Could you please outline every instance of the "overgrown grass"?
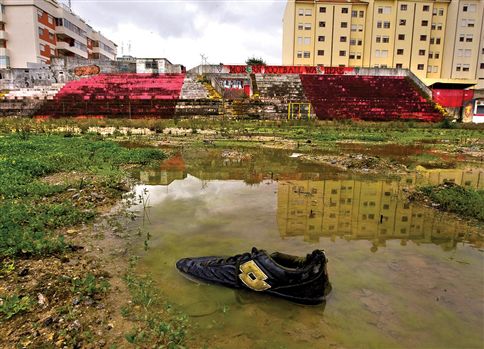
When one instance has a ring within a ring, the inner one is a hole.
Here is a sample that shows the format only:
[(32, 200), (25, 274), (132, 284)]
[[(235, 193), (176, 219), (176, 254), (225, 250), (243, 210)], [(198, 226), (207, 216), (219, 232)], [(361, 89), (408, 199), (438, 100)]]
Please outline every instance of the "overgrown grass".
[(162, 301), (161, 297), (157, 292), (152, 280), (146, 276), (140, 277), (135, 273), (136, 257), (130, 261), (130, 267), (124, 279), (130, 292), (132, 301), (128, 305), (121, 308), (121, 312), (124, 317), (129, 319), (137, 324), (125, 336), (126, 341), (139, 347), (152, 347), (172, 349), (180, 349), (185, 348), (186, 337), (187, 333), (188, 321), (185, 315), (175, 311), (168, 303)]
[(87, 136), (77, 137), (67, 137), (56, 135), (17, 133), (0, 138), (0, 257), (22, 254), (38, 255), (51, 253), (62, 250), (65, 246), (64, 240), (53, 232), (57, 228), (73, 226), (90, 220), (95, 215), (92, 210), (77, 206), (70, 200), (59, 195), (68, 189), (67, 185), (55, 185), (39, 180), (45, 176), (62, 172), (70, 173), (74, 171), (90, 174), (97, 177), (104, 186), (113, 191), (119, 190), (121, 180), (125, 177), (121, 167), (126, 164), (144, 164), (164, 158), (164, 153), (158, 150), (146, 148), (138, 149), (126, 149), (113, 142)]
[(475, 218), (481, 221), (484, 221), (484, 190), (475, 190), (471, 188), (466, 188), (452, 184), (446, 184), (439, 186), (432, 186), (420, 188), (420, 191), (434, 202), (440, 205), (440, 208), (444, 210), (456, 213), (462, 216)]

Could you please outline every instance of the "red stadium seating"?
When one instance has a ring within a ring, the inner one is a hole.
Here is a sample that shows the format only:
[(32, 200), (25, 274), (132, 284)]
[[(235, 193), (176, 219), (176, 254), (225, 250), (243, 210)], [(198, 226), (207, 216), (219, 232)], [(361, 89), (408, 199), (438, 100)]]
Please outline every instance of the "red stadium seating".
[(38, 111), (38, 115), (54, 117), (90, 116), (125, 117), (140, 118), (144, 117), (165, 118), (172, 118), (175, 114), (176, 103), (180, 96), (185, 74), (162, 74), (158, 75), (144, 74), (125, 74), (103, 74), (70, 82), (62, 88), (53, 100), (49, 101)]
[(427, 121), (438, 121), (442, 119), (441, 113), (437, 111), (431, 103), (425, 99), (408, 78), (403, 77), (381, 76), (324, 75), (300, 75), (305, 94), (313, 107), (318, 119), (351, 119), (372, 120), (376, 121), (408, 119)]

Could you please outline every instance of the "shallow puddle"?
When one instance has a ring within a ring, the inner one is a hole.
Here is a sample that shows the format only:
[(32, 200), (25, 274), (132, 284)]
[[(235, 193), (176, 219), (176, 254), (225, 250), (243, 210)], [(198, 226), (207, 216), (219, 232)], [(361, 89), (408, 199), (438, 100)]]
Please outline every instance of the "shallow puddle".
[[(373, 176), (353, 177), (324, 167), (303, 163), (284, 152), (260, 151), (254, 154), (229, 154), (215, 150), (196, 154), (186, 153), (173, 158), (156, 168), (140, 172), (139, 177), (145, 184), (136, 188), (148, 206), (143, 228), (151, 234), (147, 252), (140, 243), (140, 272), (150, 272), (164, 297), (191, 317), (193, 340), (192, 347), (225, 348), (482, 348), (484, 341), (484, 276), (483, 272), (482, 227), (471, 226), (452, 216), (403, 200), (403, 191), (416, 184), (435, 184), (447, 180), (476, 188), (483, 188), (483, 173), (479, 170), (423, 170), (404, 177), (380, 178)], [(257, 294), (208, 285), (199, 285), (187, 280), (176, 271), (175, 262), (184, 256), (231, 255), (249, 251), (251, 246), (303, 256), (315, 249), (324, 249), (329, 257), (328, 267), (333, 289), (325, 305), (307, 307)]]

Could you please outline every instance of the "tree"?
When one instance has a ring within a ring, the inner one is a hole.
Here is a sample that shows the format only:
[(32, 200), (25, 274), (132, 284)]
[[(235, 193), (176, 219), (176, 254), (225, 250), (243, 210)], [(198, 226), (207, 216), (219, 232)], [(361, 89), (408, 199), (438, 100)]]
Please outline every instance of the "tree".
[(254, 56), (255, 57), (251, 57), (246, 60), (246, 64), (252, 66), (261, 65), (265, 66), (266, 64), (266, 62), (261, 58), (263, 57), (258, 58)]

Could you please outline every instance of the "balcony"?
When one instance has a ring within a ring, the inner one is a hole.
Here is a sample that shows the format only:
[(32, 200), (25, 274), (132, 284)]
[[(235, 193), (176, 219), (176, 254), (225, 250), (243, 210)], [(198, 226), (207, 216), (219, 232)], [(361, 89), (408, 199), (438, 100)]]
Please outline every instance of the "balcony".
[(93, 53), (97, 53), (109, 58), (109, 59), (114, 60), (116, 56), (116, 55), (105, 50), (100, 47), (93, 47)]
[(0, 57), (4, 57), (9, 55), (8, 54), (7, 48), (4, 48), (0, 47)]
[(70, 46), (70, 44), (66, 42), (60, 41), (58, 41), (56, 46), (59, 53), (59, 54), (68, 56), (71, 55), (77, 55), (84, 58), (88, 58), (88, 56), (87, 51), (84, 51), (74, 46)]
[(0, 40), (7, 40), (8, 36), (8, 35), (4, 30), (0, 30)]
[(63, 26), (56, 26), (56, 34), (58, 35), (62, 35), (67, 36), (76, 40), (80, 42), (86, 42), (86, 38), (84, 38), (76, 33), (67, 28)]

